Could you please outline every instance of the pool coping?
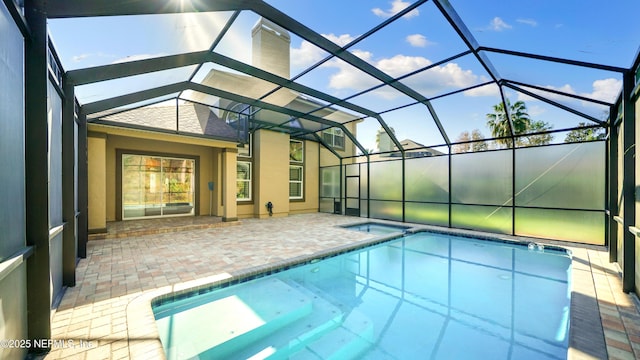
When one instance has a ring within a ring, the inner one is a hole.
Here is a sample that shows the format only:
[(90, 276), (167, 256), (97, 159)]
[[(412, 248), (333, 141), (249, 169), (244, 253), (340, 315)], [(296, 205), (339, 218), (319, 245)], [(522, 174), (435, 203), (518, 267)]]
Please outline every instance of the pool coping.
[[(591, 271), (588, 256), (584, 247), (576, 248), (576, 244), (567, 243), (556, 241), (460, 229), (446, 229), (425, 225), (408, 226), (406, 230), (357, 241), (348, 244), (326, 249), (307, 255), (302, 255), (271, 263), (247, 268), (227, 273), (223, 273), (160, 288), (144, 293), (132, 300), (127, 306), (126, 314), (128, 339), (144, 339), (129, 344), (132, 355), (141, 354), (155, 358), (166, 358), (157, 328), (152, 306), (185, 298), (193, 295), (206, 293), (242, 282), (266, 276), (292, 268), (366, 247), (381, 244), (408, 234), (424, 232), (461, 236), (525, 246), (532, 242), (544, 245), (545, 249), (556, 251), (564, 251), (572, 260), (571, 278), (569, 282), (571, 294), (569, 341), (567, 356), (569, 360), (589, 358), (607, 358), (607, 349), (603, 325), (600, 316), (594, 281), (585, 281), (586, 276), (577, 276), (582, 271)], [(378, 220), (350, 223), (345, 225), (350, 226), (371, 222), (397, 226), (397, 222)], [(344, 224), (337, 226), (345, 228)]]

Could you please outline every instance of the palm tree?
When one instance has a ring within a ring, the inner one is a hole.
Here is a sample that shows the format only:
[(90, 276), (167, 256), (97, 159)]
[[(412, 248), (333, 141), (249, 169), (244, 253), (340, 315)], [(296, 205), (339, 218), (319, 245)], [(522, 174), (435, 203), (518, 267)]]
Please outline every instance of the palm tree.
[[(493, 105), (493, 113), (486, 114), (487, 124), (494, 138), (502, 138), (495, 141), (507, 147), (511, 147), (512, 142), (511, 138), (512, 134), (511, 130), (511, 126), (508, 121), (503, 102)], [(513, 135), (526, 133), (530, 125), (531, 120), (528, 114), (526, 106), (523, 101), (518, 101), (512, 105), (510, 103), (507, 99), (506, 103), (509, 108), (510, 117), (514, 128)]]

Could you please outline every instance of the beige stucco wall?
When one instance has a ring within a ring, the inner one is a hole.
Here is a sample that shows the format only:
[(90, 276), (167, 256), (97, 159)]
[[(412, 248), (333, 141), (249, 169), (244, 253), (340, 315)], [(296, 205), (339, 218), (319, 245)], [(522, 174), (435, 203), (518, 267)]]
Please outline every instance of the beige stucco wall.
[(89, 133), (87, 140), (88, 172), (88, 228), (90, 232), (103, 231), (106, 227), (107, 198), (106, 185), (106, 136), (103, 134), (93, 134)]
[(319, 207), (319, 160), (320, 144), (310, 141), (305, 141), (304, 176), (304, 200), (289, 200), (289, 137), (284, 134), (264, 130), (260, 130), (253, 137), (253, 155), (251, 159), (253, 164), (252, 191), (252, 200), (245, 202), (237, 202), (237, 212), (239, 218), (268, 217), (268, 213), (265, 205), (270, 200), (274, 205), (274, 216), (284, 216), (288, 214), (317, 212)]
[(254, 142), (254, 160), (253, 164), (254, 170), (254, 182), (253, 186), (254, 192), (254, 216), (262, 218), (268, 216), (268, 212), (265, 205), (269, 201), (273, 203), (273, 216), (286, 216), (289, 212), (289, 138), (288, 134), (264, 130), (260, 130), (255, 132), (253, 136)]

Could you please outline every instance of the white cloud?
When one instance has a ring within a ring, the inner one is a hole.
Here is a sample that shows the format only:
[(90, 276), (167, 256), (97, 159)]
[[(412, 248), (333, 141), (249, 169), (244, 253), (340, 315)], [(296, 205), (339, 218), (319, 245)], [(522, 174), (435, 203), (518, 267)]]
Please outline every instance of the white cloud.
[(321, 60), (327, 54), (319, 48), (307, 41), (303, 41), (298, 49), (293, 47), (292, 46), (290, 55), (291, 59), (291, 63), (294, 68), (304, 68), (309, 66)]
[(393, 57), (379, 60), (375, 65), (379, 69), (393, 77), (398, 77), (402, 75), (433, 64), (430, 60), (423, 57), (416, 57), (400, 55), (397, 55)]
[[(385, 11), (379, 8), (372, 9), (372, 11), (375, 15), (380, 17), (387, 18), (392, 16), (398, 13), (403, 10), (411, 4), (401, 0), (393, 0), (391, 3), (391, 8)], [(405, 18), (409, 18), (414, 17), (419, 15), (419, 10), (415, 9), (404, 15)]]
[(77, 55), (72, 57), (72, 60), (75, 62), (80, 62), (90, 57), (92, 55), (90, 54), (80, 54), (82, 55)]
[[(587, 98), (614, 103), (617, 98), (622, 87), (622, 81), (614, 78), (609, 78), (605, 79), (595, 80), (592, 84), (592, 91), (580, 93), (575, 90), (570, 84), (566, 84), (559, 87), (549, 85), (544, 88), (558, 91), (572, 95), (578, 95)], [(568, 98), (559, 94), (549, 93), (545, 93), (544, 96), (552, 100), (566, 102)], [(520, 93), (517, 100), (528, 101), (534, 101), (535, 99), (529, 96)], [(580, 101), (582, 105), (591, 105), (592, 103)]]
[[(302, 41), (302, 42), (299, 48), (291, 47), (291, 62), (294, 68), (305, 68), (321, 60), (329, 54), (307, 41)], [(356, 37), (346, 34), (339, 35), (331, 34), (322, 34), (322, 36), (340, 46), (344, 46), (355, 40)]]
[(160, 57), (168, 55), (164, 53), (159, 53), (157, 54), (140, 54), (132, 55), (122, 58), (113, 61), (112, 64), (122, 63), (134, 61)]
[(547, 108), (537, 105), (533, 104), (535, 105), (527, 105), (527, 113), (531, 116), (529, 117), (535, 118), (540, 116), (547, 112)]
[(498, 86), (494, 84), (490, 84), (484, 86), (472, 89), (464, 92), (465, 97), (466, 96), (475, 97), (485, 97), (483, 96), (492, 97), (498, 97), (500, 96), (500, 92)]
[[(401, 81), (427, 97), (451, 90), (473, 86), (482, 80), (470, 70), (464, 70), (456, 63), (450, 63), (443, 66), (437, 66)], [(338, 90), (349, 89), (359, 91), (376, 86), (380, 82), (345, 64), (333, 63), (338, 67), (339, 71), (330, 77), (329, 87)], [(397, 55), (393, 57), (381, 59), (377, 61), (369, 61), (377, 68), (393, 77), (397, 77), (433, 64), (428, 58)], [(376, 91), (375, 94), (384, 98), (390, 99), (398, 95), (396, 91)], [(481, 96), (494, 95), (496, 92), (476, 90), (475, 96)]]
[[(426, 96), (430, 96), (457, 89), (469, 87), (488, 80), (475, 74), (470, 70), (465, 70), (455, 63), (434, 67), (424, 72), (416, 74), (402, 81)], [(380, 84), (378, 80), (358, 70), (345, 62), (338, 59), (332, 59), (321, 66), (325, 68), (331, 68), (336, 70), (329, 78), (328, 87), (335, 90), (351, 90), (360, 91), (369, 89)], [(356, 49), (350, 51), (356, 56), (395, 78), (432, 65), (432, 61), (424, 57), (416, 56), (396, 55), (392, 57), (376, 59), (372, 52)], [(318, 48), (303, 40), (299, 48), (292, 48), (291, 58), (292, 64), (297, 67), (306, 67), (324, 58), (327, 54)], [(468, 96), (494, 96), (498, 94), (496, 86), (474, 89), (464, 94)], [(339, 35), (331, 34), (322, 35), (337, 44), (342, 46), (351, 42), (356, 38), (348, 34)], [(389, 99), (398, 96), (398, 91), (386, 91), (381, 89), (373, 93), (379, 96)]]
[[(569, 94), (575, 95), (579, 95), (583, 97), (614, 103), (622, 87), (622, 81), (614, 78), (608, 78), (606, 79), (595, 80), (592, 84), (592, 91), (588, 92), (578, 93), (570, 84), (566, 84), (560, 87), (546, 86), (546, 88), (555, 90)], [(559, 95), (555, 98), (567, 100)], [(553, 98), (553, 95), (548, 96)]]
[(424, 35), (418, 34), (411, 34), (413, 35), (408, 35), (405, 40), (412, 46), (415, 47), (425, 47), (431, 45), (435, 44), (434, 43), (428, 40)]
[(525, 19), (521, 18), (516, 20), (519, 24), (520, 23), (534, 27), (536, 27), (538, 24), (536, 20), (532, 19)]
[(340, 90), (346, 89), (363, 90), (370, 88), (379, 84), (377, 80), (369, 76), (362, 71), (358, 71), (353, 67), (342, 61), (333, 61), (326, 66), (336, 67), (339, 71), (332, 75), (329, 80), (329, 87), (333, 89)]
[(508, 24), (503, 20), (499, 17), (495, 17), (490, 23), (489, 27), (487, 28), (488, 30), (497, 31), (501, 31), (512, 28), (512, 26)]
[(348, 44), (357, 38), (348, 34), (344, 34), (337, 36), (333, 34), (322, 34), (322, 36), (328, 39), (338, 45), (342, 47)]
[(593, 91), (586, 96), (593, 98), (602, 100), (607, 101), (612, 103), (615, 102), (622, 88), (622, 80), (612, 78), (597, 80), (592, 83)]

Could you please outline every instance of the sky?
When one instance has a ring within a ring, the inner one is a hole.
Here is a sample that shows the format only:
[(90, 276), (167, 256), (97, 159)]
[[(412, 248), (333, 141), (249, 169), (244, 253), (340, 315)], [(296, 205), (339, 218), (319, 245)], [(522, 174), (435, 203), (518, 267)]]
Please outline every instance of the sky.
[[(636, 0), (616, 0), (614, 10), (609, 3), (591, 0), (519, 0), (516, 7), (511, 0), (449, 0), (452, 6), (479, 45), (625, 68), (630, 67), (640, 44), (640, 23), (633, 17), (640, 13), (640, 3)], [(267, 0), (268, 4), (280, 10), (339, 46), (351, 45), (348, 51), (393, 78), (401, 77), (469, 49), (445, 19), (432, 1), (428, 1), (362, 40), (361, 36), (413, 3), (405, 0)], [(170, 15), (156, 15), (50, 20), (50, 32), (64, 68), (68, 70), (208, 49), (230, 16), (229, 12)], [(302, 71), (327, 57), (327, 53), (295, 34), (291, 34), (291, 75), (298, 82), (380, 113), (400, 140), (409, 138), (426, 146), (445, 143), (426, 106), (420, 104), (398, 109), (416, 101), (388, 86), (361, 95), (357, 95), (382, 83), (339, 59), (332, 59), (298, 78)], [(438, 99), (439, 95), (491, 81), (491, 77), (473, 55), (466, 55), (399, 80), (433, 102), (433, 108), (452, 142), (463, 132), (478, 129), (486, 137), (491, 137), (486, 125), (486, 116), (500, 100), (498, 86), (490, 85)], [(501, 78), (607, 102), (615, 102), (622, 84), (622, 77), (619, 73), (490, 53), (486, 55)], [(86, 86), (76, 89), (80, 102), (85, 103), (188, 79), (194, 66)], [(251, 65), (251, 28), (259, 18), (257, 14), (246, 11), (241, 14), (214, 51)], [(571, 128), (585, 119), (510, 89), (504, 91), (511, 102), (524, 100), (532, 118), (549, 123), (555, 129)], [(546, 92), (552, 100), (599, 119), (604, 119), (608, 107)], [(376, 120), (367, 119), (358, 126), (358, 139), (366, 149), (375, 149), (375, 134), (380, 127)], [(203, 67), (194, 80), (201, 79), (213, 65)]]

